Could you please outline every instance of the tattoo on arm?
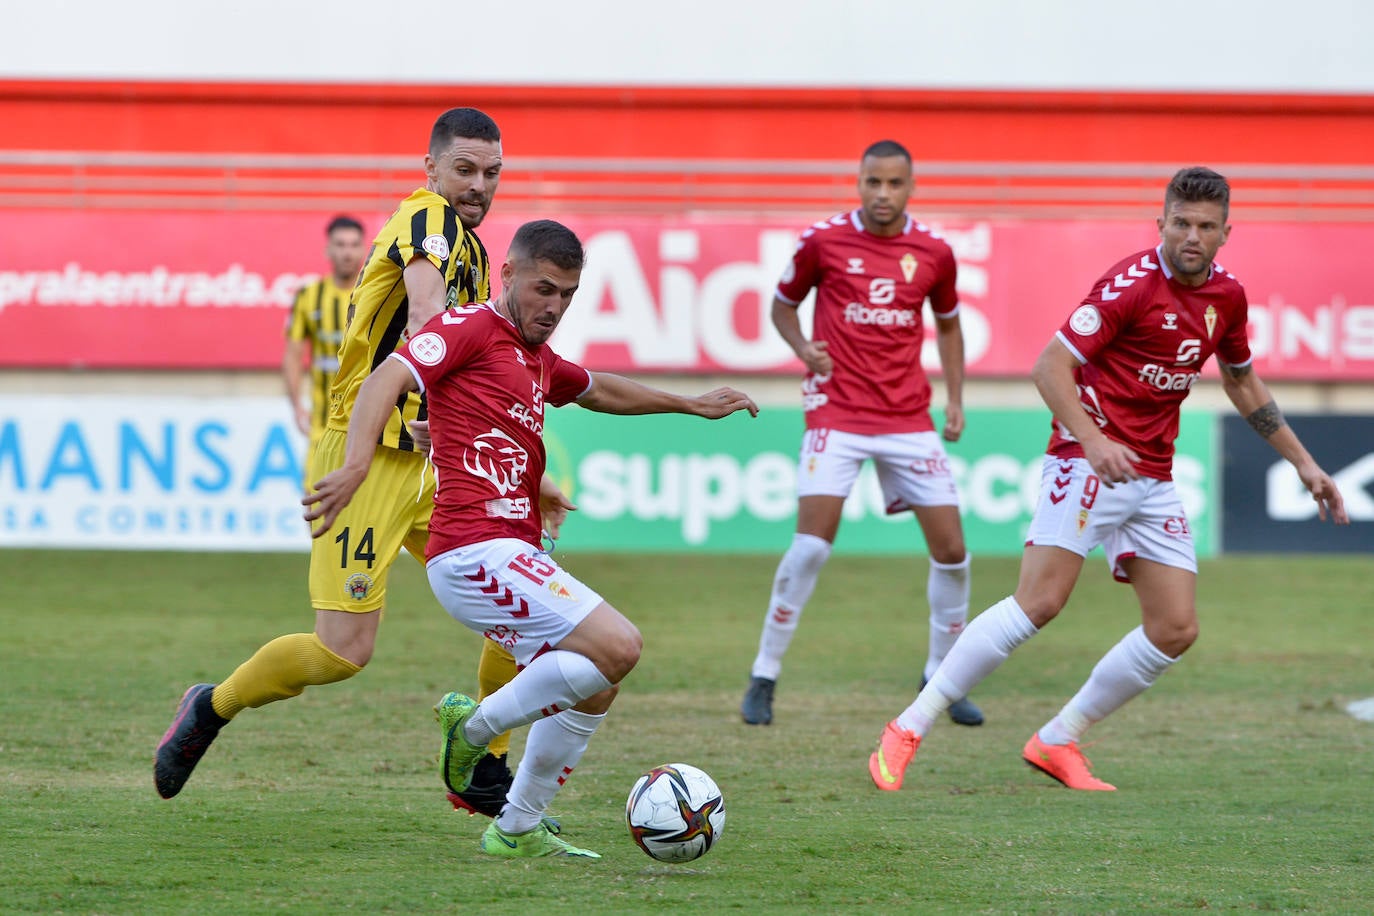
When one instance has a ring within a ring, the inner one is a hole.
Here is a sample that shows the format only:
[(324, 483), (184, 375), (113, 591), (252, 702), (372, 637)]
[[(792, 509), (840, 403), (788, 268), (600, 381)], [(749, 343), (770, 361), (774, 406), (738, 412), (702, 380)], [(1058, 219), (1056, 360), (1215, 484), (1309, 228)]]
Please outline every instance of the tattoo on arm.
[(1234, 379), (1238, 380), (1253, 372), (1253, 366), (1249, 364), (1241, 366), (1231, 366), (1223, 363), (1219, 363), (1222, 369)]
[(1271, 401), (1254, 411), (1245, 418), (1249, 425), (1263, 438), (1267, 439), (1285, 425), (1283, 417), (1275, 401)]

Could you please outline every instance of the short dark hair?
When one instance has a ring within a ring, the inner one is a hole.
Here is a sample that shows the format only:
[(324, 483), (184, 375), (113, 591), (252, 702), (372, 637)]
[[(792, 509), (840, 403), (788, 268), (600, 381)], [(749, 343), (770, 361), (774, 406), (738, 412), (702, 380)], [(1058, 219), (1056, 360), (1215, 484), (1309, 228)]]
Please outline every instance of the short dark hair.
[(1221, 204), (1224, 220), (1229, 213), (1229, 184), (1222, 175), (1206, 167), (1196, 166), (1181, 169), (1174, 174), (1166, 189), (1164, 205), (1166, 213), (1173, 202), (1214, 202)]
[(326, 238), (332, 236), (334, 232), (341, 229), (354, 230), (361, 234), (365, 231), (360, 221), (350, 216), (340, 214), (331, 219), (326, 228)]
[(456, 138), (472, 139), (499, 142), (501, 138), (499, 127), (493, 119), (482, 111), (472, 108), (454, 108), (443, 113), (436, 121), (432, 130), (429, 148), (432, 155), (447, 146)]
[(875, 142), (865, 149), (861, 157), (861, 161), (871, 156), (881, 158), (899, 156), (905, 159), (910, 163), (912, 158), (909, 152), (901, 143), (888, 139)]
[(584, 266), (585, 252), (581, 242), (575, 233), (562, 224), (552, 220), (543, 219), (527, 222), (519, 227), (513, 237), (508, 250), (508, 259), (513, 262), (528, 260), (541, 260), (550, 262), (562, 269), (568, 270), (575, 269), (579, 270)]

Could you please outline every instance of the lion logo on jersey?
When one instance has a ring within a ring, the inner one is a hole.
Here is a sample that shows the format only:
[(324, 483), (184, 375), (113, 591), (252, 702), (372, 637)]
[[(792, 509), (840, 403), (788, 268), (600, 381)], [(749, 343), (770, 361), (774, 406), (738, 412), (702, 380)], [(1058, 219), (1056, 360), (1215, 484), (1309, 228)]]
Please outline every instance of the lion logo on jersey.
[(464, 457), (464, 467), (473, 475), (490, 481), (503, 496), (519, 488), (528, 465), (528, 454), (517, 442), (501, 430), (494, 428), (489, 432), (476, 437), (471, 448), (466, 451)]

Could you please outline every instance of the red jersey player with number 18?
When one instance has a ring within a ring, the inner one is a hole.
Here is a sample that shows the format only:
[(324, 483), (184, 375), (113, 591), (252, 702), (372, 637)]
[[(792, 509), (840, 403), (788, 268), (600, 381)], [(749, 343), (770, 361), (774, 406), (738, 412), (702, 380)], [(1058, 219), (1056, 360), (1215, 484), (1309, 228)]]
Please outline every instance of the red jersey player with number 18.
[(616, 694), (618, 683), (638, 661), (642, 639), (633, 624), (541, 549), (538, 497), (546, 459), (542, 437), (545, 407), (574, 402), (594, 411), (617, 414), (681, 413), (717, 419), (740, 410), (758, 413), (748, 396), (727, 387), (696, 397), (677, 396), (613, 375), (593, 373), (560, 358), (546, 343), (570, 304), (580, 280), (585, 251), (574, 233), (556, 222), (540, 220), (519, 227), (501, 271), (502, 293), (497, 302), (453, 307), (432, 319), (415, 337), (377, 366), (363, 385), (350, 421), (344, 465), (317, 483), (306, 518), (323, 520), (313, 534), (324, 534), (367, 476), (373, 444), (395, 402), (411, 390), (427, 395), (438, 480), (426, 554), (429, 579), (438, 600), (453, 617), (514, 655), (521, 668), (513, 679), (478, 703), (459, 693), (446, 694), (435, 709), (444, 733), (440, 768), (451, 792), (465, 792), (490, 739), (516, 726), (531, 724), (523, 759), (502, 809), (481, 838), (482, 851), (503, 857), (558, 856), (600, 857), (552, 835), (542, 818), (554, 796), (576, 766)]
[[(969, 599), (969, 567), (960, 518), (958, 496), (944, 448), (930, 416), (931, 386), (920, 360), (925, 337), (921, 309), (928, 298), (935, 318), (937, 347), (948, 392), (942, 438), (956, 442), (962, 433), (963, 338), (958, 315), (956, 260), (948, 243), (905, 213), (913, 186), (911, 157), (902, 145), (886, 139), (870, 146), (861, 157), (858, 185), (861, 207), (811, 226), (803, 235), (777, 287), (772, 310), (774, 324), (808, 369), (802, 387), (805, 430), (798, 471), (798, 516), (795, 536), (778, 566), (741, 714), (746, 724), (771, 724), (774, 691), (784, 656), (838, 532), (843, 506), (866, 459), (874, 460), (888, 514), (913, 510), (931, 556), (927, 588), (931, 637), (924, 675), (931, 675), (965, 624)], [(948, 710), (955, 723), (977, 726), (984, 718), (972, 701), (962, 698)], [(798, 316), (799, 303), (815, 289), (812, 338), (803, 335)]]
[(1205, 360), (1217, 354), (1225, 393), (1251, 426), (1294, 466), (1325, 519), (1349, 523), (1339, 491), (1286, 424), (1266, 386), (1253, 372), (1246, 330), (1248, 309), (1243, 287), (1213, 259), (1228, 235), (1229, 185), (1209, 168), (1179, 170), (1167, 186), (1158, 247), (1124, 258), (1105, 273), (1043, 351), (1031, 375), (1054, 418), (1036, 511), (1028, 532), (1016, 591), (974, 619), (913, 703), (885, 727), (868, 767), (878, 789), (899, 790), (907, 767), (940, 711), (983, 679), (1056, 616), (1068, 601), (1087, 554), (1101, 543), (1116, 578), (1135, 587), (1143, 621), (1105, 654), (1077, 694), (1024, 744), (1022, 760), (1072, 789), (1110, 791), (1115, 787), (1095, 777), (1078, 745), (1087, 729), (1148, 688), (1197, 638), (1195, 550), (1185, 513), (1170, 474), (1181, 403), (1199, 379)]

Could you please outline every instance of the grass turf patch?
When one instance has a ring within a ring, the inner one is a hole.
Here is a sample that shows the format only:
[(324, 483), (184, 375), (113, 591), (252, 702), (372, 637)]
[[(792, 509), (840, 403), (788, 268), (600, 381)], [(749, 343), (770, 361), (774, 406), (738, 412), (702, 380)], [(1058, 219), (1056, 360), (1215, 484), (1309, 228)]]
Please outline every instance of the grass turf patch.
[[(162, 802), (151, 787), (151, 753), (187, 684), (219, 680), (272, 636), (311, 629), (303, 555), (112, 553), (9, 550), (0, 675), (1, 911), (57, 913), (406, 913), (571, 907), (584, 912), (1152, 912), (1180, 910), (1353, 912), (1374, 900), (1372, 725), (1344, 714), (1344, 704), (1374, 693), (1366, 558), (1252, 557), (1204, 560), (1199, 580), (1200, 642), (1157, 685), (1089, 733), (1089, 757), (1118, 793), (1072, 793), (1021, 763), (1019, 747), (1075, 691), (1102, 653), (1139, 621), (1133, 594), (1091, 561), (1068, 609), (974, 692), (988, 723), (972, 730), (941, 721), (925, 742), (900, 793), (878, 793), (866, 777), (865, 761), (883, 725), (915, 696), (926, 645), (925, 561), (834, 557), (826, 567), (779, 680), (773, 727), (745, 727), (737, 716), (777, 557), (566, 554), (563, 563), (641, 626), (645, 655), (555, 806), (571, 841), (604, 853), (600, 863), (489, 861), (475, 847), (486, 821), (450, 811), (437, 776), (438, 733), (429, 708), (447, 689), (474, 690), (479, 640), (440, 611), (417, 563), (399, 561), (375, 659), (359, 677), (242, 715), (221, 734), (181, 796)], [(663, 762), (700, 765), (721, 785), (729, 812), (723, 841), (705, 858), (681, 867), (655, 863), (634, 847), (623, 828), (624, 796), (639, 773)], [(1015, 559), (975, 560), (973, 608), (998, 601), (1015, 584)]]

